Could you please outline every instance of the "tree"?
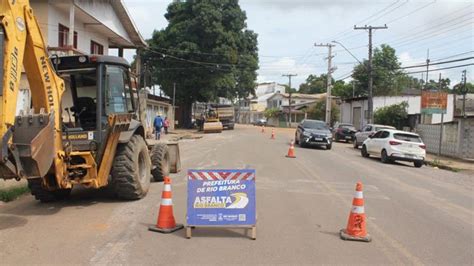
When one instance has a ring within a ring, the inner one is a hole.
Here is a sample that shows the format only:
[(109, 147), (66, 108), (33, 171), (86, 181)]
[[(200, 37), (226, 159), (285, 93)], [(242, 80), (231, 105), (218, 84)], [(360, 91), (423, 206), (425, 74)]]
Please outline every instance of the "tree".
[(374, 113), (374, 119), (376, 124), (390, 125), (400, 129), (406, 124), (406, 120), (408, 116), (407, 107), (408, 109), (408, 104), (406, 101), (401, 103), (383, 107), (378, 109)]
[[(288, 85), (283, 85), (285, 88), (285, 93), (290, 93), (290, 89)], [(296, 89), (292, 88), (291, 89), (291, 93), (295, 93), (298, 91)]]
[[(353, 86), (352, 82), (348, 83), (346, 83), (342, 80), (339, 80), (335, 82), (333, 87), (332, 90), (332, 94), (333, 96), (337, 96), (343, 98), (351, 98), (353, 95)], [(358, 96), (356, 95), (354, 94), (354, 96)]]
[[(302, 83), (299, 88), (299, 92), (302, 93), (310, 94), (325, 93), (327, 90), (327, 76), (326, 74), (322, 74), (319, 76), (310, 74), (307, 78), (305, 83)], [(332, 79), (332, 83), (334, 83), (334, 79)]]
[[(401, 89), (394, 86), (395, 80), (401, 75), (400, 66), (401, 65), (397, 58), (395, 49), (383, 43), (380, 48), (374, 48), (373, 65), (373, 96), (382, 95), (393, 95), (398, 93)], [(357, 82), (355, 93), (357, 95), (368, 95), (368, 61), (364, 60), (362, 64), (355, 66), (352, 76)]]
[(264, 116), (268, 119), (278, 117), (279, 113), (280, 115), (280, 110), (277, 108), (269, 108), (264, 111)]
[[(431, 90), (439, 90), (440, 88), (439, 80), (431, 80), (426, 84), (424, 89)], [(444, 91), (450, 91), (449, 87), (450, 83), (450, 79), (448, 78), (444, 79), (441, 79), (441, 90)]]
[[(453, 90), (456, 94), (461, 95), (464, 93), (462, 83), (459, 83), (453, 86)], [(464, 89), (466, 93), (474, 93), (474, 84), (469, 82), (467, 82)]]
[(165, 17), (169, 23), (165, 29), (154, 31), (152, 38), (148, 40), (149, 48), (142, 52), (143, 61), (152, 66), (153, 84), (159, 84), (165, 94), (169, 96), (173, 95), (173, 83), (176, 83), (176, 101), (179, 106), (180, 125), (189, 126), (191, 121), (191, 107), (193, 102), (197, 101), (204, 102), (215, 101), (221, 96), (232, 100), (245, 97), (254, 92), (258, 66), (257, 34), (247, 28), (245, 12), (241, 10), (237, 0), (202, 0), (200, 1), (173, 1), (168, 7)]
[[(308, 118), (310, 119), (314, 119), (321, 120), (325, 121), (326, 111), (326, 98), (318, 100), (315, 105), (311, 106), (308, 110)], [(333, 99), (331, 106), (331, 121), (337, 121), (339, 118), (339, 114), (340, 112), (338, 106), (334, 100)]]

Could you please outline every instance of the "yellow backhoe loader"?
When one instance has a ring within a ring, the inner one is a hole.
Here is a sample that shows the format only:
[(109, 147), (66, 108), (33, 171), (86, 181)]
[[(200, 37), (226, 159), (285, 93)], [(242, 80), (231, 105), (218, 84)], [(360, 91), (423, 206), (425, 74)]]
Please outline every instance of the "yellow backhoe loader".
[[(49, 58), (44, 41), (32, 9), (27, 0), (2, 0), (0, 6), (0, 60), (3, 64), (0, 73), (2, 80), (0, 84), (0, 179), (27, 179), (31, 193), (39, 200), (44, 202), (56, 200), (68, 196), (73, 186), (79, 184), (83, 186), (96, 189), (109, 186), (119, 198), (129, 200), (143, 198), (148, 191), (151, 179), (160, 180), (171, 171), (176, 173), (179, 169), (179, 150), (176, 144), (161, 144), (149, 146), (145, 139), (145, 131), (139, 115), (139, 93), (132, 86), (128, 62), (122, 58), (108, 56), (84, 55)], [(25, 70), (31, 91), (31, 107), (16, 113), (16, 109), (22, 68)]]

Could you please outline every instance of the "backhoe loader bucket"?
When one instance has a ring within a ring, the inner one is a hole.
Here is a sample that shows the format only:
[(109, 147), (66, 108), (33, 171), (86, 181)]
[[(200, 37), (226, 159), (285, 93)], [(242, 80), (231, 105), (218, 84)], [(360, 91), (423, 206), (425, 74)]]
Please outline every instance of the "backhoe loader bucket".
[(221, 133), (223, 129), (223, 126), (221, 122), (205, 122), (203, 128), (204, 133)]
[(13, 134), (13, 145), (15, 148), (13, 152), (17, 152), (19, 156), (19, 160), (24, 171), (23, 175), (29, 177), (41, 177), (45, 176), (52, 165), (54, 157), (54, 147), (53, 143), (54, 137), (54, 113), (49, 114), (37, 114), (21, 115), (16, 117)]

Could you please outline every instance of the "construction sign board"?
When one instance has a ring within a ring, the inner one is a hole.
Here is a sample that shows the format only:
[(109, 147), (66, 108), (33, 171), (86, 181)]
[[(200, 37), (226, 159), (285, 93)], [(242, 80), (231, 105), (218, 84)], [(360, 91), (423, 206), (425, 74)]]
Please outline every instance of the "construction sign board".
[[(191, 236), (191, 227), (207, 226), (216, 227), (242, 227), (255, 229), (256, 219), (255, 184), (255, 170), (251, 169), (231, 170), (188, 170), (188, 205), (186, 218), (187, 224), (187, 228), (186, 233), (189, 239)], [(251, 235), (255, 236), (253, 230)]]
[(446, 114), (447, 106), (447, 102), (448, 96), (447, 92), (431, 91), (422, 91), (421, 100), (421, 113), (426, 114)]

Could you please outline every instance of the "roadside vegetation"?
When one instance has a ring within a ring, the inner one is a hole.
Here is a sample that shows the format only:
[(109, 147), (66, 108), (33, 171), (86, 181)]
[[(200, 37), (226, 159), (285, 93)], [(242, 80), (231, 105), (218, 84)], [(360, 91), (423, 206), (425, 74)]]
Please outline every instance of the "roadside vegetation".
[(7, 202), (13, 201), (22, 195), (29, 192), (30, 191), (26, 184), (23, 186), (11, 188), (0, 189), (0, 201)]

